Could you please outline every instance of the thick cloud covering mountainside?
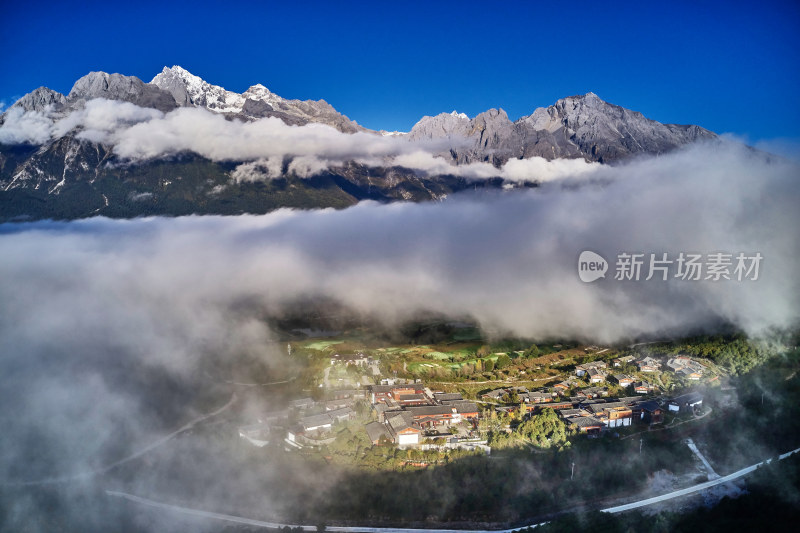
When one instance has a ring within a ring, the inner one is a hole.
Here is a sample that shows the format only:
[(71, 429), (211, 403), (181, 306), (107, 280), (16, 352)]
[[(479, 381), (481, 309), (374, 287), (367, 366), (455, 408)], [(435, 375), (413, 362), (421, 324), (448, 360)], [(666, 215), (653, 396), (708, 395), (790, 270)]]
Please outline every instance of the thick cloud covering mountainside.
[(428, 141), (409, 142), (403, 137), (385, 137), (365, 132), (346, 134), (326, 125), (313, 123), (302, 126), (291, 126), (276, 118), (264, 118), (247, 122), (232, 120), (202, 108), (180, 108), (167, 113), (125, 102), (94, 98), (81, 107), (64, 116), (51, 110), (23, 112), (19, 107), (9, 110), (0, 129), (0, 143), (14, 144), (25, 143), (42, 144), (71, 132), (81, 139), (113, 146), (115, 154), (125, 161), (138, 162), (192, 152), (214, 161), (244, 161), (231, 176), (238, 181), (266, 180), (280, 176), (284, 159), (290, 159), (288, 170), (301, 177), (309, 177), (350, 161), (370, 166), (403, 166), (428, 175), (448, 174), (473, 179), (500, 177), (512, 181), (546, 181), (588, 173), (599, 168), (599, 164), (586, 162), (581, 159), (548, 161), (539, 157), (511, 161), (499, 169), (486, 162), (455, 166), (434, 155), (450, 145)]
[[(772, 161), (742, 147), (719, 145), (691, 147), (672, 154), (599, 169), (590, 178), (554, 182), (532, 190), (455, 197), (441, 203), (380, 205), (367, 202), (342, 211), (279, 211), (263, 216), (158, 218), (130, 220), (91, 219), (76, 221), (0, 225), (0, 370), (6, 378), (0, 389), (0, 475), (7, 479), (32, 479), (80, 471), (98, 462), (91, 454), (126, 423), (133, 434), (147, 429), (147, 419), (140, 407), (145, 392), (113, 385), (108, 373), (118, 379), (148, 368), (172, 380), (191, 375), (201, 354), (213, 353), (221, 358), (240, 353), (279, 360), (265, 348), (272, 338), (263, 318), (302, 298), (325, 297), (392, 324), (426, 311), (475, 320), (488, 331), (536, 338), (559, 337), (609, 342), (731, 323), (753, 335), (768, 335), (773, 329), (796, 326), (800, 315), (800, 282), (796, 263), (800, 255), (800, 173), (796, 164)], [(758, 280), (614, 280), (615, 259), (620, 252), (667, 254), (674, 259), (681, 252), (762, 254)], [(589, 249), (610, 260), (607, 278), (584, 284), (577, 275), (578, 255)], [(48, 451), (28, 456), (34, 441)]]
[[(360, 205), (343, 211), (279, 212), (263, 216), (199, 217), (121, 221), (98, 219), (77, 222), (6, 225), (0, 243), (4, 251), (0, 267), (3, 313), (24, 321), (60, 315), (59, 321), (43, 320), (42, 326), (57, 327), (65, 320), (81, 321), (93, 328), (148, 323), (188, 322), (210, 332), (221, 310), (243, 298), (273, 309), (297, 297), (323, 295), (386, 319), (411, 317), (420, 309), (472, 316), (486, 326), (525, 336), (574, 336), (610, 341), (669, 328), (690, 327), (723, 318), (752, 333), (789, 325), (798, 316), (795, 261), (798, 257), (797, 167), (788, 163), (768, 163), (740, 148), (699, 147), (594, 173), (595, 181), (577, 186), (571, 180), (530, 192), (459, 198), (439, 204)], [(668, 253), (673, 260), (679, 252), (763, 254), (758, 281), (613, 280), (614, 260), (619, 252)], [(588, 285), (581, 282), (576, 275), (577, 255), (584, 249), (596, 251), (611, 261), (608, 278)], [(183, 338), (167, 351), (182, 351)], [(56, 339), (58, 331), (49, 331), (42, 339)], [(79, 314), (68, 308), (81, 305)]]

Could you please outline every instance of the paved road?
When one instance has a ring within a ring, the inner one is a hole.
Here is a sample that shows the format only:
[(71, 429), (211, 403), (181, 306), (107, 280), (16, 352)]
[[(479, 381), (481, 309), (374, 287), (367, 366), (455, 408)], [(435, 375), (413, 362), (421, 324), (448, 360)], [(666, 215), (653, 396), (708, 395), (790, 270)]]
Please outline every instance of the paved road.
[[(493, 384), (497, 383), (509, 386), (514, 385), (507, 379), (505, 380), (472, 381), (451, 382), (443, 381), (435, 381), (436, 384), (459, 385), (470, 385)], [(547, 381), (561, 379), (565, 374), (556, 374), (558, 375), (548, 376), (540, 378), (530, 379), (520, 379), (519, 382), (530, 382)]]
[(712, 480), (718, 479), (720, 476), (715, 472), (713, 468), (698, 448), (691, 438), (687, 438), (687, 445), (690, 449), (703, 464), (705, 466), (707, 474), (707, 479)]
[[(305, 531), (316, 531), (318, 526), (300, 525), (257, 520), (231, 515), (211, 512), (171, 505), (121, 492), (108, 490), (106, 494), (110, 496), (122, 498), (140, 504), (153, 507), (198, 517), (267, 528), (281, 528), (287, 526), (294, 528), (301, 528)], [(326, 526), (325, 531), (361, 533), (511, 533), (520, 528), (501, 530), (469, 530), (451, 529), (401, 528), (360, 527), (340, 526)]]
[[(306, 525), (296, 525), (256, 520), (230, 515), (171, 505), (121, 492), (108, 490), (106, 494), (113, 497), (122, 498), (140, 504), (172, 511), (194, 516), (266, 528), (299, 527), (306, 531), (315, 531), (318, 527)], [(600, 512), (617, 513), (661, 502), (691, 494), (741, 477), (772, 461), (768, 460), (750, 466), (721, 478), (659, 496), (601, 510)], [(342, 526), (326, 526), (326, 531), (362, 533), (511, 533), (525, 527), (537, 527), (547, 522), (545, 522), (509, 529), (495, 530), (440, 529), (410, 528), (354, 527)], [(779, 456), (780, 461), (796, 453), (800, 452), (800, 447)]]
[[(603, 512), (616, 513), (631, 510), (637, 508), (646, 506), (698, 492), (717, 485), (728, 482), (746, 475), (754, 471), (759, 467), (772, 461), (768, 460), (747, 467), (726, 476), (690, 487), (648, 499), (600, 510)], [(800, 447), (779, 456), (779, 460), (783, 460), (795, 453), (800, 452)]]

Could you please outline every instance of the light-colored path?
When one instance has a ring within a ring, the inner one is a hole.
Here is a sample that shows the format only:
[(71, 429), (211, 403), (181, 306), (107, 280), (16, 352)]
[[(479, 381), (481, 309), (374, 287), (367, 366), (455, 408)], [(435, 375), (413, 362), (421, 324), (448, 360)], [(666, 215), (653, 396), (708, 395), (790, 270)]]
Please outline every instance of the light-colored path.
[(714, 480), (719, 478), (721, 476), (715, 472), (710, 464), (704, 456), (699, 450), (691, 438), (687, 438), (687, 445), (690, 449), (698, 458), (703, 464), (705, 466), (709, 481), (710, 480)]
[[(108, 490), (106, 494), (113, 497), (122, 498), (140, 504), (199, 517), (268, 528), (280, 528), (286, 526), (299, 527), (306, 531), (315, 531), (318, 526), (296, 525), (256, 520), (230, 515), (205, 511), (167, 504), (121, 492)], [(688, 495), (744, 476), (754, 471), (759, 467), (772, 461), (766, 460), (720, 478), (659, 496), (601, 510), (601, 512), (618, 513)], [(525, 527), (537, 527), (547, 522), (501, 530), (435, 529), (413, 528), (352, 527), (346, 526), (326, 526), (325, 531), (331, 531), (361, 533), (510, 533)], [(779, 456), (780, 461), (796, 453), (800, 452), (800, 447)]]
[[(267, 528), (281, 528), (287, 526), (294, 528), (301, 528), (306, 531), (316, 531), (318, 526), (300, 525), (257, 520), (231, 515), (211, 512), (171, 505), (121, 492), (110, 490), (105, 493), (110, 496), (122, 498), (140, 504), (193, 516)], [(501, 530), (475, 530), (408, 528), (395, 528), (335, 526), (326, 526), (325, 531), (361, 533), (510, 533), (520, 528)]]
[(668, 341), (658, 341), (642, 342), (629, 345), (629, 348), (633, 348), (637, 346), (656, 344), (666, 342)]
[[(659, 496), (601, 510), (602, 512), (615, 513), (631, 510), (637, 508), (646, 506), (698, 492), (717, 485), (728, 482), (746, 475), (754, 471), (759, 467), (772, 461), (768, 460), (750, 466), (723, 477)], [(779, 456), (779, 460), (783, 460), (795, 453), (800, 452), (800, 447)]]
[(696, 415), (691, 418), (677, 422), (675, 422), (679, 419), (675, 418), (669, 425), (662, 426), (657, 428), (649, 427), (643, 430), (621, 437), (621, 440), (632, 438), (648, 433), (651, 433), (659, 431), (669, 430), (684, 424), (700, 420), (711, 414), (714, 411), (710, 408), (707, 408), (705, 412), (700, 415)]

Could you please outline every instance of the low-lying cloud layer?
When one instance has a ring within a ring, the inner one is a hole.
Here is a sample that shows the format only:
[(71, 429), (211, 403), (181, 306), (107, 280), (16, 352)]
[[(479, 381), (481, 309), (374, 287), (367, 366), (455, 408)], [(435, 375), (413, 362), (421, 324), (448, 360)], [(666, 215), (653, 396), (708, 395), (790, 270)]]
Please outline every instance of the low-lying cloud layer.
[[(65, 297), (65, 305), (85, 300), (103, 309), (112, 294), (127, 312), (133, 309), (127, 302), (173, 301), (172, 291), (190, 299), (183, 314), (206, 308), (193, 299), (228, 304), (239, 298), (257, 298), (272, 307), (302, 294), (325, 295), (377, 315), (408, 317), (421, 309), (472, 315), (483, 323), (526, 336), (573, 335), (607, 341), (652, 332), (665, 327), (693, 326), (720, 317), (755, 333), (769, 326), (786, 326), (797, 314), (796, 268), (798, 227), (796, 167), (789, 164), (767, 164), (745, 150), (697, 147), (671, 155), (595, 172), (598, 181), (572, 191), (553, 186), (526, 193), (460, 199), (440, 204), (361, 205), (342, 211), (295, 212), (284, 210), (266, 216), (218, 217), (117, 221), (99, 219), (77, 222), (5, 226), (11, 232), (3, 237), (2, 279), (16, 281), (3, 287), (3, 302), (50, 303), (64, 291), (80, 290), (80, 298)], [(578, 253), (591, 248), (613, 262), (618, 252), (667, 253), (674, 258), (680, 252), (761, 252), (764, 258), (758, 282), (615, 282), (612, 278), (590, 285), (581, 283), (575, 273)], [(27, 298), (43, 282), (56, 290), (34, 299)]]
[[(501, 177), (510, 181), (547, 181), (596, 171), (600, 165), (579, 160), (561, 160), (549, 161), (538, 157), (522, 160), (512, 160), (499, 169), (487, 163), (477, 163), (455, 166), (434, 155), (447, 147), (437, 142), (411, 142), (400, 136), (381, 136), (364, 132), (345, 134), (327, 125), (317, 124), (291, 127), (278, 118), (264, 118), (252, 121), (228, 120), (223, 116), (201, 108), (180, 108), (165, 114), (157, 110), (139, 107), (127, 102), (96, 99), (86, 103), (84, 108), (73, 111), (64, 117), (47, 112), (32, 111), (23, 113), (20, 108), (13, 108), (7, 113), (4, 124), (0, 125), (0, 143), (28, 143), (41, 144), (75, 130), (78, 138), (113, 146), (115, 153), (124, 160), (141, 161), (170, 156), (184, 152), (193, 152), (215, 161), (243, 161), (232, 177), (236, 180), (270, 179), (282, 175), (284, 160), (289, 160), (288, 171), (302, 177), (309, 177), (350, 161), (370, 166), (402, 166), (430, 175), (448, 174), (471, 179)], [(254, 171), (253, 163), (258, 163), (260, 170)]]
[[(72, 222), (43, 222), (0, 225), (0, 370), (6, 378), (0, 388), (0, 477), (24, 480), (83, 469), (97, 460), (91, 456), (127, 422), (135, 435), (152, 429), (141, 404), (150, 392), (117, 386), (148, 368), (169, 379), (189, 379), (203, 353), (223, 358), (243, 352), (269, 360), (280, 360), (266, 348), (272, 337), (262, 318), (301, 298), (325, 297), (391, 324), (428, 310), (461, 318), (469, 315), (487, 330), (533, 338), (556, 337), (610, 342), (731, 323), (755, 336), (798, 324), (800, 297), (797, 262), (800, 255), (798, 166), (783, 162), (766, 163), (762, 156), (734, 146), (696, 146), (673, 154), (594, 172), (592, 181), (570, 179), (531, 190), (457, 197), (441, 203), (380, 205), (367, 202), (345, 210), (296, 211), (282, 210), (264, 216), (159, 218), (130, 220), (91, 219)], [(619, 252), (656, 253), (762, 253), (758, 281), (613, 280), (614, 260)], [(582, 250), (596, 251), (612, 263), (607, 278), (587, 284), (577, 278), (577, 259)], [(269, 164), (261, 162), (250, 170), (270, 173)]]

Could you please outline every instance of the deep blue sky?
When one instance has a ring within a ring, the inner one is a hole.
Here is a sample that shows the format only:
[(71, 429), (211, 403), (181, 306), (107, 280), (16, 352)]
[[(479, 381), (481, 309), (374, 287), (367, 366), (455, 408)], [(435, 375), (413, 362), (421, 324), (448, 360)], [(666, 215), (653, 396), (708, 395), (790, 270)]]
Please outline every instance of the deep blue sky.
[(140, 1), (126, 7), (113, 2), (86, 3), (6, 2), (0, 4), (0, 100), (6, 103), (43, 84), (66, 94), (76, 79), (92, 70), (125, 73), (148, 81), (165, 65), (179, 64), (208, 81), (239, 92), (259, 82), (285, 98), (323, 98), (354, 120), (370, 128), (407, 130), (423, 115), (456, 109), (472, 116), (491, 107), (503, 107), (513, 120), (566, 96), (593, 91), (603, 98), (663, 122), (699, 124), (717, 132), (730, 132), (756, 139), (800, 138), (800, 2), (666, 2), (661, 7), (645, 2), (502, 2), (352, 2), (343, 7), (337, 2), (241, 2), (230, 0), (221, 4)]

